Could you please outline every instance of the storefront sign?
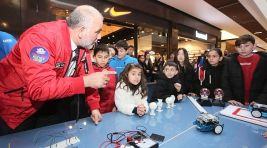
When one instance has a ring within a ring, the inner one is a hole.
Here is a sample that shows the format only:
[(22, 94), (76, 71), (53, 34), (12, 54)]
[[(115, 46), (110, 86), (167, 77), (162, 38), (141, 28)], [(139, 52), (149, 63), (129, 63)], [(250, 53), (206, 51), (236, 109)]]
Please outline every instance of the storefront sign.
[(195, 34), (196, 37), (201, 39), (206, 40), (208, 39), (208, 35), (204, 33), (201, 33), (196, 30), (196, 36)]

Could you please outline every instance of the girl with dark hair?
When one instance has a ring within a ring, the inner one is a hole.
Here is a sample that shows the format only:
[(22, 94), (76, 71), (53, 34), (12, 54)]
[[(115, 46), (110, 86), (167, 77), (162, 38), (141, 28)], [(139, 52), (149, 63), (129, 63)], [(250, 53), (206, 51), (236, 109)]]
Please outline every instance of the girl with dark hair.
[(153, 70), (152, 72), (154, 80), (157, 80), (159, 77), (160, 72), (164, 71), (163, 70), (164, 63), (165, 61), (163, 55), (159, 54), (161, 53), (156, 53), (154, 65), (153, 63)]
[[(144, 56), (140, 56), (141, 60), (140, 58), (140, 61), (138, 57), (139, 63), (143, 68), (144, 73), (146, 77), (147, 82), (152, 82), (153, 78), (152, 72), (153, 68), (153, 66), (152, 62), (150, 58), (150, 55), (148, 51), (146, 51)], [(144, 60), (142, 59), (143, 57), (144, 59)]]
[(122, 73), (120, 78), (117, 84), (115, 92), (115, 103), (117, 107), (118, 111), (128, 115), (135, 115), (142, 116), (146, 113), (148, 112), (147, 94), (147, 90), (145, 76), (142, 69), (143, 69), (141, 65), (137, 64), (128, 64)]
[(175, 53), (174, 62), (176, 62), (178, 66), (179, 73), (179, 77), (180, 77), (183, 88), (184, 93), (187, 94), (195, 96), (196, 94), (196, 90), (194, 85), (196, 82), (196, 78), (193, 66), (190, 64), (189, 59), (188, 51), (184, 48), (178, 48), (178, 49)]
[[(204, 65), (197, 70), (198, 81), (197, 82), (197, 88), (198, 92), (199, 92), (201, 88), (207, 88), (211, 92), (209, 97), (212, 98), (214, 98), (214, 90), (217, 88), (221, 88), (222, 77), (223, 67), (223, 62), (222, 64), (223, 57), (222, 50), (221, 52), (220, 48), (216, 48), (209, 50), (207, 53), (207, 60)], [(200, 79), (201, 71), (203, 75), (202, 78), (203, 79)]]
[(173, 52), (169, 54), (167, 62), (168, 61), (174, 61), (175, 57), (175, 52)]

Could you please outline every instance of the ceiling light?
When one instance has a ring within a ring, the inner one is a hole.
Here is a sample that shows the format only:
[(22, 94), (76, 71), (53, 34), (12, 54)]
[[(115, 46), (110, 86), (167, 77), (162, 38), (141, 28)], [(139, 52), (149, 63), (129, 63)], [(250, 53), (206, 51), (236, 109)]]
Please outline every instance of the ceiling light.
[(4, 28), (8, 27), (8, 24), (6, 22), (2, 22), (1, 24)]
[(108, 12), (110, 8), (109, 7), (105, 9), (104, 12), (107, 13)]
[(231, 33), (224, 30), (221, 30), (221, 40), (226, 40), (235, 39), (239, 37)]
[(263, 32), (257, 31), (259, 32), (254, 32), (255, 36), (257, 34), (261, 34)]

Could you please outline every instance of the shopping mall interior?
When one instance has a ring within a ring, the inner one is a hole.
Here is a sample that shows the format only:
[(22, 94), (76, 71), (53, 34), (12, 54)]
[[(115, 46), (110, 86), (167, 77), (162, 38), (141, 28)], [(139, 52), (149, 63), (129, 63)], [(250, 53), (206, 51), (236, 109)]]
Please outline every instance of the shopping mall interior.
[(126, 40), (129, 45), (135, 46), (135, 56), (142, 54), (146, 51), (153, 51), (152, 54), (159, 53), (165, 56), (169, 55), (173, 51), (178, 48), (186, 48), (189, 52), (190, 59), (191, 61), (201, 55), (205, 50), (217, 47), (228, 53), (235, 52), (234, 46), (234, 42), (237, 37), (245, 33), (253, 34), (257, 40), (257, 50), (267, 50), (266, 11), (264, 4), (260, 4), (256, 1), (249, 1), (227, 0), (223, 1), (215, 0), (207, 0), (201, 1), (193, 0), (189, 0), (185, 3), (180, 0), (163, 0), (157, 1), (149, 0), (145, 1), (139, 0), (135, 1), (115, 0), (92, 0), (88, 1), (84, 0), (75, 1), (59, 0), (4, 0), (0, 2), (1, 14), (3, 14), (0, 19), (0, 29), (10, 33), (18, 38), (22, 32), (31, 26), (39, 22), (52, 21), (60, 19), (65, 19), (76, 6), (84, 4), (89, 4), (101, 11), (105, 19), (101, 34), (102, 36), (98, 43), (114, 44), (119, 40)]

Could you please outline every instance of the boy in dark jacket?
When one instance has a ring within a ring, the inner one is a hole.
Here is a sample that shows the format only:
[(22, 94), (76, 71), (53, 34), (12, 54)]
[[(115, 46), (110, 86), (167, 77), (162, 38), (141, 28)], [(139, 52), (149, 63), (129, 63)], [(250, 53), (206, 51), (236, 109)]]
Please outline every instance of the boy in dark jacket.
[(222, 87), (224, 91), (224, 100), (231, 104), (240, 106), (245, 105), (256, 102), (258, 103), (267, 104), (267, 71), (266, 67), (267, 59), (267, 54), (264, 52), (252, 52), (256, 47), (255, 40), (253, 36), (247, 34), (241, 36), (237, 39), (235, 43), (236, 49), (238, 53), (232, 55), (225, 60), (225, 64), (223, 72), (223, 76)]
[(182, 87), (179, 79), (177, 73), (178, 75), (178, 68), (176, 63), (169, 61), (164, 65), (163, 69), (163, 73), (159, 78), (155, 87), (155, 94), (151, 101), (152, 102), (156, 101), (158, 99), (163, 99), (164, 103), (166, 98), (172, 96), (170, 95), (174, 95), (176, 98), (175, 102), (177, 102), (181, 100), (182, 99), (181, 88)]

